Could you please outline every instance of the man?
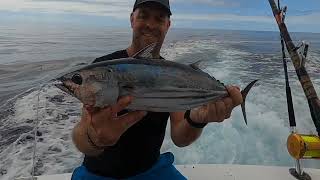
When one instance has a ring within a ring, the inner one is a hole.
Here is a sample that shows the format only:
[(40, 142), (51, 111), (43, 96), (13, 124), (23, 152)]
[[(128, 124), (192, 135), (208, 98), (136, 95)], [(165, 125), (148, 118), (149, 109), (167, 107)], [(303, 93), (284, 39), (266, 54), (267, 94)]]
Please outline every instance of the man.
[[(134, 99), (131, 97), (119, 97), (117, 104), (100, 109), (91, 109), (84, 106), (81, 120), (75, 127), (73, 133), (73, 140), (77, 148), (85, 154), (83, 165), (79, 167), (74, 171), (72, 179), (153, 179), (185, 179), (185, 177), (178, 172), (172, 164), (174, 162), (172, 153), (165, 153), (160, 155), (160, 148), (164, 138), (167, 121), (170, 115), (171, 131), (171, 137), (175, 145), (179, 147), (187, 146), (193, 142), (200, 136), (203, 129), (207, 123), (214, 122), (221, 122), (230, 117), (231, 112), (233, 108), (242, 102), (242, 97), (238, 87), (228, 87), (230, 97), (225, 98), (217, 102), (212, 102), (204, 106), (185, 112), (171, 112), (166, 113), (137, 111), (129, 112), (125, 109)], [(160, 50), (170, 25), (170, 18), (171, 12), (168, 0), (136, 0), (130, 19), (133, 36), (131, 45), (126, 49), (96, 59), (93, 63), (113, 59), (131, 57), (140, 50), (150, 44), (156, 42), (158, 43), (154, 50), (154, 58), (162, 58), (160, 55)]]

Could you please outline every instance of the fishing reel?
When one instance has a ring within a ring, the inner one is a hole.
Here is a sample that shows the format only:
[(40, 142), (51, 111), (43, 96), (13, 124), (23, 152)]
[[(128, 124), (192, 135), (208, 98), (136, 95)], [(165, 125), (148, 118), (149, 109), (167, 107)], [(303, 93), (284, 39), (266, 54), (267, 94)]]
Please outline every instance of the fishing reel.
[(289, 153), (293, 158), (297, 160), (302, 159), (320, 159), (320, 137), (315, 135), (310, 135), (293, 133), (288, 136), (287, 143), (287, 149)]
[(320, 159), (320, 140), (319, 136), (314, 135), (298, 134), (293, 131), (288, 137), (287, 142), (287, 149), (289, 153), (296, 161), (296, 167), (294, 168), (290, 168), (289, 171), (292, 176), (299, 180), (311, 180), (311, 179), (310, 175), (303, 171), (300, 164), (300, 160), (303, 159)]

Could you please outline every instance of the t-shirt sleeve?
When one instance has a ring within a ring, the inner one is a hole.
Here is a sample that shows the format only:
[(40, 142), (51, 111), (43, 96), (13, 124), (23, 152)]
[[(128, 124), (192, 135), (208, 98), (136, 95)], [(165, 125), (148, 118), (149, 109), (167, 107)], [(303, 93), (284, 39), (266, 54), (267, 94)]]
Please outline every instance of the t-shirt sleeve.
[(119, 50), (121, 51), (117, 51), (107, 55), (100, 57), (95, 59), (92, 63), (96, 63), (100, 62), (114, 59), (127, 58), (128, 56), (127, 52), (125, 51), (127, 50)]
[(95, 59), (92, 63), (96, 63), (104, 61), (113, 59), (111, 55), (113, 54), (109, 54), (104, 56), (103, 56)]

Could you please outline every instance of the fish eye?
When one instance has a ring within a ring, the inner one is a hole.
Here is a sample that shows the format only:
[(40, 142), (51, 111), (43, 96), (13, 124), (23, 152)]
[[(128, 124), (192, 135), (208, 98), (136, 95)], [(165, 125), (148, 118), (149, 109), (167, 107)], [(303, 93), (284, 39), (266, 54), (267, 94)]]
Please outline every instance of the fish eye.
[(77, 74), (74, 74), (71, 79), (71, 81), (75, 83), (76, 84), (81, 85), (82, 83), (82, 79), (81, 75)]

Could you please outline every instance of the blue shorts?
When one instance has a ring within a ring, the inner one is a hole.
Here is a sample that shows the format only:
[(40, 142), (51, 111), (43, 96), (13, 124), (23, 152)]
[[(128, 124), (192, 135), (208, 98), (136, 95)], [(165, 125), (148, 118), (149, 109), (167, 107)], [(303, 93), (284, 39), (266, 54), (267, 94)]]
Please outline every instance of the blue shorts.
[[(168, 153), (161, 154), (159, 160), (148, 170), (147, 171), (132, 177), (127, 178), (127, 180), (165, 180), (186, 180), (186, 178), (175, 168), (173, 164), (174, 160), (174, 155), (170, 152), (166, 152)], [(88, 171), (84, 166), (81, 166), (77, 168), (73, 172), (71, 180), (115, 180), (112, 178), (104, 177), (96, 175)]]

